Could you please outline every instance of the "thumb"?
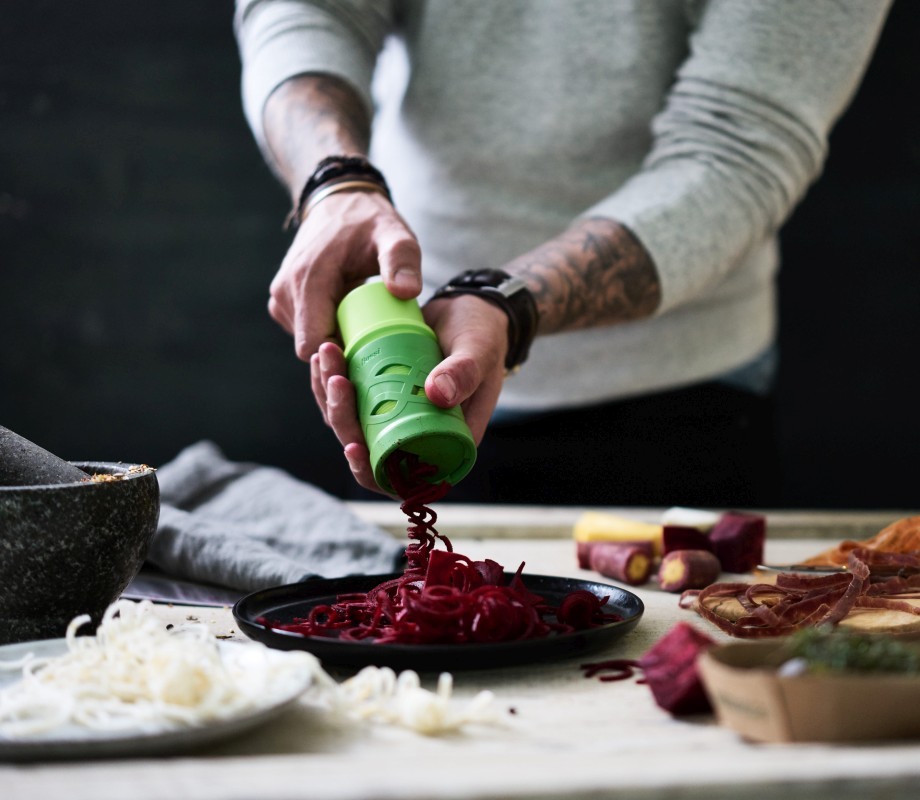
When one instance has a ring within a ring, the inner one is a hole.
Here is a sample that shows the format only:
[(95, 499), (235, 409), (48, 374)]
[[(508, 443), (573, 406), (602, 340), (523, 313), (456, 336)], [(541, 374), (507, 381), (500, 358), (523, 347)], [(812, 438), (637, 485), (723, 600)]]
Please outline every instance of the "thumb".
[(422, 289), (421, 266), (421, 250), (417, 240), (408, 229), (400, 225), (395, 225), (378, 239), (378, 256), (381, 277), (390, 293), (401, 299), (410, 299), (418, 296)]

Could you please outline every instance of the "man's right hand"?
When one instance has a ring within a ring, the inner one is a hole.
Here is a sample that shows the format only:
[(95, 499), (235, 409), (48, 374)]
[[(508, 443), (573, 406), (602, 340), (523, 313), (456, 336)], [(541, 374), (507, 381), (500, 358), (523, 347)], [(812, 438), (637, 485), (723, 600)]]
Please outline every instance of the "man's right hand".
[[(307, 363), (323, 341), (336, 341), (336, 308), (347, 292), (379, 273), (392, 294), (403, 299), (415, 298), (421, 292), (420, 249), (414, 234), (385, 197), (373, 191), (345, 190), (321, 198), (301, 220), (295, 237), (270, 287), (269, 315), (294, 337), (297, 356)], [(330, 156), (353, 156), (366, 154), (370, 130), (370, 111), (354, 89), (341, 79), (324, 75), (301, 75), (284, 82), (269, 96), (264, 111), (265, 139), (275, 170), (286, 184), (295, 207), (309, 178), (321, 161)]]
[(307, 363), (323, 341), (337, 341), (336, 309), (346, 294), (372, 276), (380, 274), (389, 291), (401, 300), (417, 297), (421, 290), (421, 252), (415, 236), (387, 199), (375, 192), (349, 191), (330, 195), (317, 204), (303, 221), (270, 287), (269, 312), (273, 319), (294, 337), (296, 355)]

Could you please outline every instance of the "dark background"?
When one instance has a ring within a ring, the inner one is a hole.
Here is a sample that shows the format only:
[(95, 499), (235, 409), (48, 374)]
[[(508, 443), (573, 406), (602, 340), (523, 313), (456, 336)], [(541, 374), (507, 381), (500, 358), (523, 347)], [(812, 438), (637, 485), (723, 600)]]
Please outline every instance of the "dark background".
[[(289, 240), (280, 230), (288, 199), (260, 159), (239, 107), (239, 64), (228, 2), (89, 0), (82, 3), (5, 0), (0, 18), (0, 423), (68, 459), (166, 462), (187, 444), (210, 437), (233, 459), (279, 465), (337, 495), (352, 484), (333, 434), (322, 425), (309, 390), (308, 369), (295, 359), (290, 340), (266, 315), (267, 288)], [(856, 99), (833, 133), (828, 166), (784, 231), (781, 288), (781, 362), (778, 399), (784, 490), (782, 506), (823, 508), (914, 508), (918, 506), (920, 287), (920, 136), (917, 113), (920, 1), (896, 0), (876, 54)]]

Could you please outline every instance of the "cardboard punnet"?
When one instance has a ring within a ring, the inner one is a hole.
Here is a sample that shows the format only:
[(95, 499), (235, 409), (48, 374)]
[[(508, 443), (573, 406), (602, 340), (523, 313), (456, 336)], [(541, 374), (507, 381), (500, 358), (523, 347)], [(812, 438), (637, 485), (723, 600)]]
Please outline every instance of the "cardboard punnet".
[(888, 674), (858, 674), (781, 676), (777, 670), (776, 655), (783, 643), (772, 641), (736, 643), (714, 646), (699, 657), (698, 668), (705, 688), (720, 723), (753, 741), (770, 742), (820, 741), (832, 742), (920, 738), (920, 677)]

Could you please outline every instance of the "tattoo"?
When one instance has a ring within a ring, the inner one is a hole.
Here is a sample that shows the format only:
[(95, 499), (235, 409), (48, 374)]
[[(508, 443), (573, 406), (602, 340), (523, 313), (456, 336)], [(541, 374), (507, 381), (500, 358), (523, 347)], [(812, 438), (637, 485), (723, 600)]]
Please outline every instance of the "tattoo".
[(335, 77), (323, 75), (305, 75), (288, 80), (274, 91), (265, 105), (264, 120), (266, 138), (278, 172), (295, 200), (307, 178), (321, 159), (332, 154), (366, 154), (369, 145), (371, 121), (368, 110), (358, 94), (345, 82)]
[(539, 332), (544, 334), (613, 324), (650, 316), (661, 302), (660, 283), (653, 262), (644, 247), (625, 227), (611, 219), (593, 218), (575, 224), (560, 236), (517, 259), (506, 267), (511, 272), (519, 274), (526, 280), (536, 300), (540, 315)]

